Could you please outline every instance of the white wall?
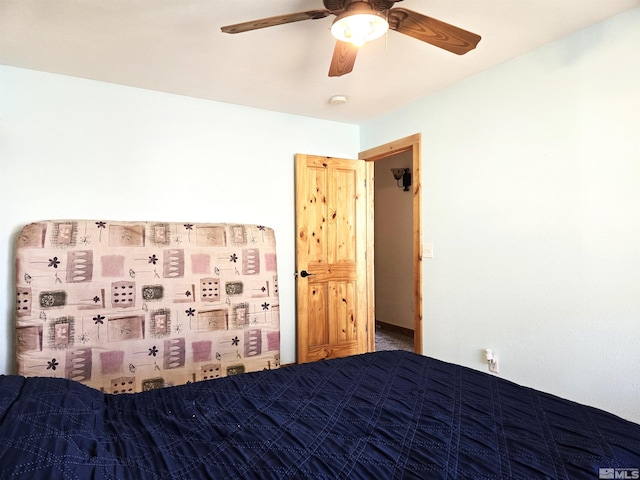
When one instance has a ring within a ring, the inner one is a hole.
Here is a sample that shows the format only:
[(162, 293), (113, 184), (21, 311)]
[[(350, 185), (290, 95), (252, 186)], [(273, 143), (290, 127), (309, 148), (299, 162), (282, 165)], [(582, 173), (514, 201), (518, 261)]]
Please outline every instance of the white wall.
[(2, 116), (0, 135), (0, 296), (0, 373), (11, 373), (13, 369), (13, 244), (17, 233), (23, 224), (41, 219), (72, 218), (209, 222), (239, 222), (263, 224), (275, 228), (277, 243), (280, 295), (283, 363), (295, 362), (294, 283), (294, 153), (358, 157), (358, 126), (294, 116), (20, 69), (0, 67), (0, 105)]
[(640, 423), (640, 167), (640, 9), (636, 9), (507, 63), (361, 127), (361, 151), (421, 131), (423, 144), (423, 242), (433, 242), (435, 258), (423, 260), (424, 276), (424, 348), (425, 354), (487, 371), (480, 351), (488, 346), (498, 352), (501, 377), (603, 408)]

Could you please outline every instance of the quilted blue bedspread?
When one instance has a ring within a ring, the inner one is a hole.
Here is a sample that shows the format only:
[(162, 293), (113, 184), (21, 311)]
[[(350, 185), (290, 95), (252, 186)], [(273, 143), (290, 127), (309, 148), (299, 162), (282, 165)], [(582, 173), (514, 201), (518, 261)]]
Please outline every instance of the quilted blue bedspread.
[(382, 352), (240, 375), (132, 394), (110, 395), (66, 379), (0, 376), (0, 479), (56, 479), (280, 479), (284, 478), (345, 479), (571, 479), (634, 478), (640, 463), (640, 426), (605, 412), (515, 384), (484, 373), (407, 352)]

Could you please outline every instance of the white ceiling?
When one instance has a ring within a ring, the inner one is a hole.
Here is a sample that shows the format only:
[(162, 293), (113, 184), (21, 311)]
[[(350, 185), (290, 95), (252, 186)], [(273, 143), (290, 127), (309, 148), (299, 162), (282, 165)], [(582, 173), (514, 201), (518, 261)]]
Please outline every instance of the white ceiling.
[[(630, 9), (640, 7), (640, 0), (404, 0), (396, 5), (436, 18), (481, 35), (482, 39), (476, 49), (463, 56), (458, 56), (393, 31), (383, 38), (364, 46), (359, 53), (353, 72), (333, 79), (327, 76), (334, 43), (329, 31), (333, 16), (232, 35), (220, 33), (220, 26), (283, 14), (325, 8), (319, 0), (0, 0), (0, 64), (55, 73), (306, 116), (351, 123), (361, 123), (583, 28)], [(332, 106), (328, 100), (334, 94), (347, 95), (348, 103)]]

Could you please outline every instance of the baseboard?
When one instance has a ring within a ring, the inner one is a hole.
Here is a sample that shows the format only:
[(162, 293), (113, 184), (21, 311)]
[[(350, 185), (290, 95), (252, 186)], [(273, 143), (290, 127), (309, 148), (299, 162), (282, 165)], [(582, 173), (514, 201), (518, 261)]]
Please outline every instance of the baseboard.
[(414, 336), (414, 330), (380, 321), (376, 321), (376, 330), (378, 328), (392, 332), (398, 333), (409, 336), (413, 338)]

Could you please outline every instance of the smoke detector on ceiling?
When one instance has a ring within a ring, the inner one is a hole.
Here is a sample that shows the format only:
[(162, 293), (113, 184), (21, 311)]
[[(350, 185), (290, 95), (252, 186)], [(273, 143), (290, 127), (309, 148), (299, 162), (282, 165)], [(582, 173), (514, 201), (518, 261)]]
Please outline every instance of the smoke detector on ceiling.
[(333, 105), (339, 105), (343, 104), (347, 102), (347, 97), (344, 95), (334, 95), (330, 97), (329, 102)]

